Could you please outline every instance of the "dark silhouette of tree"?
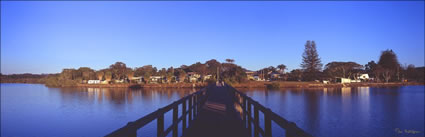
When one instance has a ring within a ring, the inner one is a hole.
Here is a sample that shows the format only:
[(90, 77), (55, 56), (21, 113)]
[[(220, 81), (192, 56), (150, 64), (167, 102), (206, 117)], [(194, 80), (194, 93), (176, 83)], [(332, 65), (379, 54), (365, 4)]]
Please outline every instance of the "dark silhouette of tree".
[(353, 62), (330, 62), (325, 66), (325, 70), (324, 71), (330, 76), (334, 78), (339, 77), (347, 78), (351, 78), (351, 76), (355, 73), (359, 72), (359, 70), (363, 68), (363, 66), (357, 63)]
[(284, 71), (286, 68), (287, 67), (283, 64), (281, 64), (277, 66), (277, 69), (278, 67), (282, 74), (283, 72), (284, 74)]
[(127, 69), (126, 64), (125, 64), (121, 62), (117, 62), (114, 64), (110, 65), (109, 69), (113, 72), (112, 73), (113, 79), (124, 79), (126, 76), (126, 71)]
[(129, 68), (127, 68), (126, 72), (125, 72), (128, 79), (128, 82), (131, 83), (132, 83), (131, 80), (132, 80), (134, 76), (134, 72), (133, 69)]
[(214, 77), (212, 78), (217, 79), (217, 69), (220, 69), (221, 67), (221, 63), (214, 59), (212, 59), (206, 62), (205, 63), (208, 70), (208, 74), (214, 75), (212, 76)]
[(92, 69), (88, 67), (81, 67), (77, 70), (80, 75), (83, 81), (84, 80), (88, 80), (95, 79), (96, 75), (95, 76), (95, 71)]
[(198, 62), (194, 64), (193, 64), (190, 66), (189, 67), (190, 70), (197, 73), (201, 75), (201, 79), (203, 80), (203, 77), (207, 74), (208, 70), (206, 64), (203, 64), (199, 62)]
[(229, 63), (234, 63), (236, 61), (233, 59), (226, 59), (225, 61)]
[(142, 76), (145, 83), (151, 82), (150, 81), (150, 77), (156, 74), (157, 69), (154, 67), (151, 66), (153, 65), (145, 65), (145, 66), (137, 68), (136, 67), (135, 76)]
[(317, 73), (321, 71), (322, 66), (321, 61), (317, 52), (316, 45), (314, 41), (307, 41), (305, 45), (305, 49), (302, 58), (303, 56), (303, 60), (301, 66), (305, 74), (304, 75), (304, 79), (310, 81), (310, 80), (314, 80), (318, 78)]
[(179, 68), (177, 70), (176, 68), (175, 74), (176, 72), (176, 76), (178, 76), (179, 80), (179, 82), (184, 82), (184, 81), (186, 77), (186, 73), (183, 69)]
[(300, 69), (296, 69), (292, 70), (289, 74), (289, 78), (290, 80), (301, 81), (303, 76), (303, 71)]
[(104, 71), (98, 71), (97, 70), (96, 75), (98, 79), (99, 80), (103, 80), (104, 75)]
[(175, 71), (173, 67), (171, 67), (167, 69), (166, 76), (167, 83), (169, 83), (173, 81), (173, 79)]
[(112, 79), (112, 75), (113, 75), (111, 70), (109, 69), (105, 69), (104, 72), (105, 73), (104, 76), (106, 81), (110, 82)]
[(392, 75), (393, 75), (397, 72), (397, 68), (401, 67), (400, 66), (398, 62), (398, 60), (396, 54), (391, 50), (386, 50), (382, 52), (378, 63), (382, 68), (383, 72), (382, 71), (382, 75), (386, 82), (387, 82), (391, 79)]

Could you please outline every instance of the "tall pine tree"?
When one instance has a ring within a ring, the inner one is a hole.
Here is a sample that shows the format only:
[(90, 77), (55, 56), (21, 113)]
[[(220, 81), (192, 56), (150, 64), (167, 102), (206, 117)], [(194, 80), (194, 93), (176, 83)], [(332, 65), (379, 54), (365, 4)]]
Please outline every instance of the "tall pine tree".
[(304, 80), (310, 81), (313, 80), (317, 79), (322, 68), (322, 64), (316, 49), (316, 45), (314, 41), (311, 41), (311, 42), (308, 40), (305, 45), (305, 49), (303, 55), (302, 54), (303, 60), (301, 66), (304, 72)]

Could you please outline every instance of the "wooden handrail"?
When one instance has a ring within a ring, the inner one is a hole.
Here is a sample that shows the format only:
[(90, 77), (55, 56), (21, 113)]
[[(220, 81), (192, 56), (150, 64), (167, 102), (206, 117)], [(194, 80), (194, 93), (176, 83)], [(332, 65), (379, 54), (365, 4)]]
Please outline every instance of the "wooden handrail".
[[(257, 137), (261, 134), (262, 136), (271, 137), (272, 133), (271, 120), (278, 124), (281, 128), (285, 129), (286, 136), (291, 137), (312, 137), (312, 136), (297, 126), (296, 124), (285, 119), (269, 109), (265, 107), (245, 94), (226, 84), (230, 88), (234, 95), (236, 104), (242, 107), (242, 118), (244, 127), (247, 128), (250, 134), (252, 133), (252, 123), (254, 128), (254, 136)], [(259, 112), (262, 112), (264, 115), (264, 130), (260, 127), (259, 120)], [(254, 112), (251, 111), (253, 106)], [(252, 113), (254, 113), (254, 117), (252, 117)]]
[[(208, 86), (196, 92), (186, 96), (179, 100), (174, 102), (151, 113), (137, 120), (132, 122), (128, 122), (128, 124), (121, 128), (105, 136), (106, 137), (137, 137), (137, 130), (141, 128), (151, 122), (157, 119), (157, 136), (162, 137), (167, 136), (173, 130), (173, 137), (178, 137), (178, 126), (179, 122), (183, 121), (182, 133), (184, 133), (186, 129), (191, 123), (192, 120), (196, 119), (197, 116), (201, 107), (205, 102), (207, 98), (207, 94), (206, 94)], [(164, 114), (173, 109), (173, 120), (172, 125), (164, 130)], [(182, 116), (178, 118), (178, 111), (179, 105), (182, 105)], [(185, 106), (188, 104), (190, 106)]]

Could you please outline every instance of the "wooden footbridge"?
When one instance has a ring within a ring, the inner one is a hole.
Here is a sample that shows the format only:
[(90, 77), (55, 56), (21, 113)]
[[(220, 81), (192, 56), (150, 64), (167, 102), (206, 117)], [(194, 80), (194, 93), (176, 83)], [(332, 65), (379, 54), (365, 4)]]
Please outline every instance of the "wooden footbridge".
[[(179, 100), (145, 116), (135, 121), (129, 123), (123, 127), (105, 136), (108, 137), (137, 137), (137, 130), (151, 122), (156, 120), (157, 126), (157, 137), (163, 137), (167, 136), (172, 132), (172, 137), (177, 137), (179, 131), (185, 137), (248, 137), (253, 136), (257, 137), (261, 136), (268, 137), (272, 137), (272, 120), (283, 130), (278, 132), (278, 136), (299, 137), (311, 137), (311, 135), (305, 132), (294, 123), (288, 121), (257, 102), (243, 93), (224, 83), (216, 83), (208, 86)], [(164, 114), (172, 110), (172, 123), (170, 127), (164, 127)], [(260, 127), (260, 112), (264, 114), (264, 127)], [(182, 125), (181, 132), (178, 128), (180, 121)], [(181, 111), (179, 115), (179, 110)]]

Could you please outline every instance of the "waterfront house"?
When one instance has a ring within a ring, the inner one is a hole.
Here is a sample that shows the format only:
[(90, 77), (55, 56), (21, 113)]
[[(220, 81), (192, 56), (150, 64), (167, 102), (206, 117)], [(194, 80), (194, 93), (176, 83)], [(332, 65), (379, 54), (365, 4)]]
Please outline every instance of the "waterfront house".
[(212, 75), (210, 73), (209, 75), (205, 75), (203, 78), (204, 81), (212, 78)]
[(266, 80), (262, 78), (257, 75), (255, 77), (254, 75), (254, 80), (257, 81), (264, 81)]
[(102, 80), (100, 84), (109, 84), (109, 81), (107, 80), (103, 80), (103, 82)]
[(337, 84), (338, 83), (343, 83), (341, 84), (346, 83), (351, 83), (351, 79), (347, 78), (343, 78), (339, 77), (337, 78), (336, 79)]
[(254, 75), (255, 77), (255, 72), (253, 71), (245, 71), (246, 75), (247, 75), (247, 79), (250, 80), (255, 80)]
[(142, 81), (143, 77), (139, 76), (141, 77), (133, 77), (129, 80), (134, 81), (137, 83), (142, 83)]
[(275, 80), (280, 78), (280, 75), (282, 74), (275, 72), (273, 72), (269, 74), (271, 79)]
[(162, 76), (152, 76), (151, 75), (150, 80), (152, 83), (157, 83), (162, 82), (162, 78), (163, 80)]
[(369, 80), (369, 75), (367, 74), (363, 74), (359, 75), (360, 76), (356, 79), (359, 79), (363, 81), (365, 81)]
[(116, 83), (124, 83), (124, 79), (120, 79), (118, 80), (113, 81)]
[(189, 82), (197, 82), (198, 80), (201, 76), (195, 72), (188, 72), (187, 75)]
[(88, 80), (88, 82), (86, 83), (91, 84), (100, 84), (102, 82), (99, 80)]

